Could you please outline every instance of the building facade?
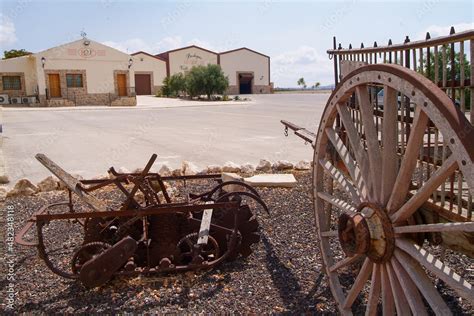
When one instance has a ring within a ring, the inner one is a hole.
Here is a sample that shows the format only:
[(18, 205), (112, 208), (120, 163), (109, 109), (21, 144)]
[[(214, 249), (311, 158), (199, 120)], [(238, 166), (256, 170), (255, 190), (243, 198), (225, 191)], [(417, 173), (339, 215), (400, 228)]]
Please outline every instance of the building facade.
[(86, 38), (82, 39), (30, 55), (0, 61), (0, 103), (39, 103), (43, 106), (108, 105), (136, 105), (136, 95), (156, 95), (160, 90), (165, 78), (177, 73), (185, 73), (195, 66), (211, 64), (220, 65), (229, 82), (228, 94), (271, 93), (270, 70), (270, 57), (247, 48), (241, 48), (234, 50), (218, 53), (193, 45), (154, 55), (141, 51), (130, 55)]
[(0, 61), (1, 76), (0, 95), (8, 95), (12, 104), (16, 97), (26, 97), (35, 98), (41, 105), (48, 106), (101, 105), (136, 105), (134, 86), (134, 71), (130, 69), (133, 63), (131, 56), (112, 48), (91, 40), (84, 38), (73, 42), (30, 55)]
[(227, 94), (271, 93), (270, 70), (270, 57), (245, 47), (220, 53), (215, 52), (193, 45), (169, 51), (156, 55), (166, 61), (167, 65), (167, 75), (169, 76), (178, 73), (184, 73), (193, 67), (199, 65), (216, 64), (220, 65), (224, 73), (229, 78), (229, 88)]

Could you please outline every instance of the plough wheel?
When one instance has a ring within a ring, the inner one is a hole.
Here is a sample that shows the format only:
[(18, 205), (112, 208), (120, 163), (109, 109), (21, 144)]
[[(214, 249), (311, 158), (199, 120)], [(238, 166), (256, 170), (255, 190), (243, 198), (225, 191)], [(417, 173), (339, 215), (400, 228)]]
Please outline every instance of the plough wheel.
[[(321, 252), (332, 293), (342, 314), (351, 314), (353, 307), (365, 305), (367, 315), (376, 314), (378, 309), (385, 314), (426, 314), (430, 308), (436, 314), (451, 314), (450, 309), (435, 286), (437, 278), (472, 305), (474, 301), (474, 291), (471, 284), (433, 254), (437, 249), (427, 243), (416, 243), (414, 236), (421, 233), (449, 233), (472, 234), (474, 227), (472, 220), (472, 205), (469, 201), (466, 211), (464, 199), (472, 200), (474, 185), (474, 129), (444, 92), (427, 79), (411, 70), (399, 66), (378, 64), (362, 67), (347, 75), (334, 91), (329, 99), (319, 126), (314, 155), (313, 191), (316, 220)], [(440, 192), (437, 188), (453, 181), (464, 190), (451, 195), (457, 205), (447, 210), (457, 213), (452, 218), (428, 224), (416, 222), (414, 215), (422, 210)], [(373, 91), (368, 86), (383, 89), (383, 108), (374, 105)], [(433, 161), (423, 161), (423, 157), (434, 148), (443, 154)], [(435, 146), (432, 133), (435, 129), (439, 134)], [(411, 121), (406, 120), (410, 111)]]

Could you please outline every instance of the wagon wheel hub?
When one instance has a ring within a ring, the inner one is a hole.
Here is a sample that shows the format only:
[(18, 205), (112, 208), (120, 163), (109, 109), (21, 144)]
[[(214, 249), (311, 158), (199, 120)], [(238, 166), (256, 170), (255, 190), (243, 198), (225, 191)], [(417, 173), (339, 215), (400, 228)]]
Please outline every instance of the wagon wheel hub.
[(384, 209), (374, 204), (368, 203), (362, 203), (358, 208), (358, 212), (351, 214), (344, 213), (339, 216), (338, 223), (338, 234), (340, 243), (343, 250), (347, 256), (352, 256), (358, 254), (363, 254), (368, 256), (373, 262), (380, 263), (384, 262), (390, 259), (393, 254), (394, 246), (395, 242), (392, 224)]

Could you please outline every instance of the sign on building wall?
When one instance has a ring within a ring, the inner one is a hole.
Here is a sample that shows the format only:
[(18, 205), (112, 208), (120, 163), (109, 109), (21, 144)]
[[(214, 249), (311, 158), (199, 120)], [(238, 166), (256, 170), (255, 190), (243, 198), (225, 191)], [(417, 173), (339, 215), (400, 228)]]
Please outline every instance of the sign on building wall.
[(106, 50), (96, 50), (89, 47), (85, 47), (83, 48), (78, 49), (72, 48), (68, 49), (68, 55), (71, 56), (78, 56), (85, 59), (93, 58), (97, 56), (101, 57), (106, 56)]
[(187, 53), (185, 56), (184, 63), (179, 66), (180, 70), (185, 72), (190, 70), (193, 66), (203, 65), (207, 64), (204, 59), (203, 57), (196, 53)]

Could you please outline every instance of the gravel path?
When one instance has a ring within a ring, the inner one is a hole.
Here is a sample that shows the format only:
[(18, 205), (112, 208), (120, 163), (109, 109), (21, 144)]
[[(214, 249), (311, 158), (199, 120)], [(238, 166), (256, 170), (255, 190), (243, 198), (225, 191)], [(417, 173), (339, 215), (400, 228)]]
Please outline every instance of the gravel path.
[[(260, 211), (261, 242), (254, 246), (254, 252), (250, 257), (221, 265), (215, 270), (162, 276), (130, 278), (118, 278), (98, 289), (86, 290), (77, 282), (64, 279), (52, 273), (38, 257), (35, 248), (15, 247), (15, 290), (17, 294), (15, 301), (15, 311), (23, 313), (113, 313), (117, 312), (202, 313), (319, 313), (335, 314), (336, 308), (327, 281), (322, 272), (321, 260), (314, 231), (310, 188), (311, 176), (309, 172), (295, 174), (299, 185), (292, 189), (260, 189), (261, 195), (270, 208), (271, 217)], [(81, 235), (80, 229), (71, 230), (64, 226), (51, 224), (46, 233), (53, 233), (62, 240), (49, 245), (54, 250), (58, 265), (67, 265), (73, 250), (82, 239), (73, 240)], [(48, 201), (58, 201), (67, 197), (62, 193), (44, 193), (33, 197), (8, 199), (6, 203), (15, 209), (15, 228), (21, 227), (31, 212)], [(471, 307), (453, 299), (448, 302), (457, 313), (468, 313)], [(0, 281), (0, 296), (4, 297), (8, 282), (3, 277)], [(111, 198), (115, 193), (105, 192), (102, 198)], [(0, 304), (0, 311), (6, 307)], [(355, 313), (363, 312), (356, 308)]]

